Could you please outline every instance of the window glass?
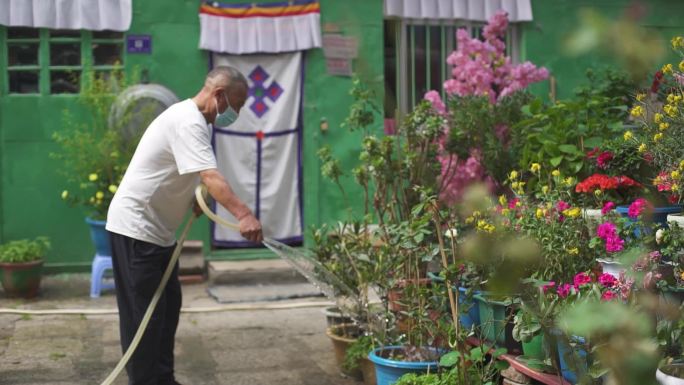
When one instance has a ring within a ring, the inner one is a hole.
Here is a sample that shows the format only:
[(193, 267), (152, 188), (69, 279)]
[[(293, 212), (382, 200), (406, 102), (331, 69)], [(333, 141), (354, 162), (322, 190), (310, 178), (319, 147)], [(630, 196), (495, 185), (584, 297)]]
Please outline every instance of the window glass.
[(72, 70), (66, 71), (58, 70), (50, 71), (50, 93), (54, 94), (71, 93), (80, 93), (80, 70)]
[(50, 43), (50, 66), (77, 66), (81, 64), (81, 43)]
[(92, 45), (93, 65), (113, 65), (122, 63), (122, 44), (118, 43), (96, 43)]
[(11, 70), (8, 72), (9, 84), (9, 92), (18, 94), (39, 93), (39, 71), (25, 71)]
[(38, 65), (39, 61), (38, 59), (39, 55), (39, 42), (33, 43), (8, 43), (7, 51), (8, 53), (8, 64), (10, 67), (15, 66)]

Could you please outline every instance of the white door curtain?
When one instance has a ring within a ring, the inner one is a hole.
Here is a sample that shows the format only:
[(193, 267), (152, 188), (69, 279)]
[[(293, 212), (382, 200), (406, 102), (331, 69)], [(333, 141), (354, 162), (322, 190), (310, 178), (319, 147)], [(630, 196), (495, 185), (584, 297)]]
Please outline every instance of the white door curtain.
[(132, 17), (132, 0), (0, 0), (0, 25), (15, 27), (25, 27), (59, 29), (72, 29), (128, 31)]
[(210, 1), (204, 2), (200, 7), (199, 15), (200, 21), (200, 48), (219, 53), (235, 54), (233, 55), (256, 53), (276, 53), (302, 51), (322, 46), (320, 23), (320, 5), (318, 0), (293, 0), (284, 2), (268, 3), (229, 4)]
[(480, 22), (485, 22), (499, 10), (507, 11), (510, 22), (523, 22), (532, 20), (531, 0), (384, 0), (384, 13), (386, 17), (395, 17), (407, 19), (438, 19), (461, 20)]

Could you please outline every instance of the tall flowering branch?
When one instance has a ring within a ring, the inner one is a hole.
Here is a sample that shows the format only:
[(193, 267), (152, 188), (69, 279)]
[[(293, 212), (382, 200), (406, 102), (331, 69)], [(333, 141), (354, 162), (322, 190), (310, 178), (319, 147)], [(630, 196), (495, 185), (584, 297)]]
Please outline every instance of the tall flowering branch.
[[(466, 29), (458, 29), (456, 36), (458, 49), (448, 56), (447, 61), (452, 67), (452, 77), (443, 84), (444, 89), (449, 98), (475, 96), (486, 97), (490, 104), (495, 107), (507, 96), (525, 88), (530, 84), (548, 78), (548, 70), (528, 62), (512, 65), (511, 58), (505, 55), (505, 36), (508, 25), (507, 12), (499, 11), (489, 21), (483, 32), (484, 40), (471, 37)], [(484, 181), (491, 185), (496, 183), (491, 177), (486, 175), (489, 170), (483, 164), (483, 149), (476, 145), (461, 152), (460, 156), (448, 151), (445, 145), (450, 135), (451, 128), (446, 126), (443, 135), (439, 140), (439, 152), (437, 159), (441, 166), (440, 185), (440, 199), (448, 203), (453, 203), (460, 195), (464, 187), (474, 181)], [(437, 112), (449, 117), (449, 112), (437, 91), (430, 91), (424, 96)], [(505, 143), (508, 130), (507, 122), (494, 122), (493, 133), (500, 142)], [(481, 131), (489, 127), (479, 127)]]

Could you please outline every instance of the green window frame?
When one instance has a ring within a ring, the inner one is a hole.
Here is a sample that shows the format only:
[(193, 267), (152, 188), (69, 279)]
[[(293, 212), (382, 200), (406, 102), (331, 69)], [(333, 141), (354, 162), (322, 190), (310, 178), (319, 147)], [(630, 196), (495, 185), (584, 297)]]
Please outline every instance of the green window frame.
[[(385, 93), (385, 118), (392, 119), (409, 111), (419, 102), (426, 91), (433, 89), (440, 90), (444, 99), (444, 91), (442, 85), (450, 76), (451, 68), (446, 62), (447, 57), (456, 47), (456, 30), (465, 27), (473, 37), (481, 35), (484, 23), (448, 20), (385, 19), (385, 73), (386, 90), (391, 91)], [(507, 54), (511, 56), (513, 62), (518, 63), (520, 59), (520, 41), (518, 26), (510, 23), (506, 38)]]
[[(41, 28), (28, 30), (38, 31), (37, 37), (23, 38), (11, 38), (8, 32), (14, 27), (0, 27), (0, 52), (2, 59), (0, 65), (2, 84), (0, 91), (1, 95), (14, 96), (43, 96), (50, 95), (55, 96), (78, 95), (84, 80), (84, 73), (90, 70), (100, 73), (108, 73), (115, 69), (121, 69), (126, 62), (125, 34), (121, 32), (108, 31), (58, 30)], [(19, 44), (30, 45), (38, 44), (37, 62), (28, 64), (9, 63), (9, 50), (10, 46)], [(38, 88), (28, 92), (11, 92), (10, 73), (38, 73)], [(68, 53), (74, 51), (79, 53), (76, 59)]]

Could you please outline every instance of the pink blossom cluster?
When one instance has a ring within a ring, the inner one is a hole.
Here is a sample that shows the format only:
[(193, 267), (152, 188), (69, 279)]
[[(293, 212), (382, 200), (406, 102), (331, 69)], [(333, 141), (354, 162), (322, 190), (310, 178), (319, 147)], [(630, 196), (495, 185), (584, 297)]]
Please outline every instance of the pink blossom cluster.
[[(602, 302), (620, 298), (627, 301), (633, 285), (633, 280), (626, 279), (623, 272), (618, 278), (606, 273), (600, 275), (597, 281), (600, 285), (601, 297)], [(588, 273), (580, 272), (573, 279), (573, 284), (565, 283), (558, 285), (555, 293), (561, 298), (566, 298), (573, 294), (579, 294), (583, 287), (588, 287), (594, 282), (592, 278)], [(555, 286), (555, 282), (550, 282), (542, 286), (544, 293)]]
[(597, 228), (597, 236), (605, 241), (606, 247), (606, 251), (610, 253), (618, 252), (624, 249), (624, 240), (621, 239), (617, 233), (617, 229), (614, 223), (608, 222), (600, 224)]
[(633, 202), (630, 205), (628, 209), (628, 216), (633, 219), (637, 219), (644, 211), (646, 209), (651, 209), (652, 205), (646, 199), (642, 198), (638, 198)]
[[(545, 68), (536, 66), (529, 62), (515, 65), (511, 63), (511, 59), (505, 55), (505, 37), (508, 26), (508, 19), (505, 11), (499, 11), (489, 21), (483, 30), (484, 41), (471, 37), (466, 29), (458, 29), (456, 36), (458, 49), (448, 56), (447, 61), (452, 67), (452, 77), (443, 84), (446, 94), (462, 96), (475, 95), (487, 96), (493, 105), (502, 98), (526, 87), (530, 84), (548, 78), (550, 72)], [(460, 196), (465, 186), (475, 181), (484, 181), (493, 186), (493, 181), (485, 176), (486, 170), (482, 164), (479, 149), (471, 149), (469, 158), (460, 159), (447, 153), (441, 145), (449, 135), (449, 129), (446, 127), (440, 140), (440, 154), (437, 158), (441, 165), (441, 185), (440, 199), (449, 204), (454, 203)], [(436, 112), (442, 115), (447, 115), (448, 111), (438, 92), (433, 90), (426, 93), (424, 99), (431, 103)], [(497, 137), (503, 142), (507, 136), (508, 128), (507, 124), (499, 124), (495, 127)]]
[(601, 214), (603, 215), (607, 215), (606, 214), (614, 209), (615, 209), (616, 205), (614, 202), (610, 201), (605, 203), (601, 210)]

